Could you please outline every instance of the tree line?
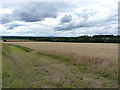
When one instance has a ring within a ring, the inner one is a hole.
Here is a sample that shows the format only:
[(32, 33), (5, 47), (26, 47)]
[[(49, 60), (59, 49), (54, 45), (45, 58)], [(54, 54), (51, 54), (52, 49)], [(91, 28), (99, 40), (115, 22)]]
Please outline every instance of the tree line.
[(71, 37), (39, 37), (25, 36), (2, 36), (2, 40), (4, 41), (15, 40), (24, 40), (39, 41), (43, 41), (58, 42), (84, 42), (89, 43), (87, 42), (94, 43), (120, 43), (120, 35), (115, 35), (117, 36), (111, 35), (95, 35), (91, 36), (83, 35), (85, 36)]

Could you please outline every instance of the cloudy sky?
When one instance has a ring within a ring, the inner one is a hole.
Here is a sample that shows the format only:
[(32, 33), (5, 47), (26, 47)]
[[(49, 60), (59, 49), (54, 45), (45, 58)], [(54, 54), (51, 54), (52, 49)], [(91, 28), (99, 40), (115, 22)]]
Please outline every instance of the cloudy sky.
[(1, 35), (5, 35), (24, 36), (64, 36), (68, 37), (86, 35), (93, 35), (98, 34), (96, 35), (103, 34), (114, 34), (114, 35), (118, 34), (118, 0), (80, 0), (77, 2), (10, 2), (2, 3), (2, 5), (0, 8), (0, 16), (2, 16), (2, 20), (1, 18), (2, 23), (0, 25), (0, 29)]

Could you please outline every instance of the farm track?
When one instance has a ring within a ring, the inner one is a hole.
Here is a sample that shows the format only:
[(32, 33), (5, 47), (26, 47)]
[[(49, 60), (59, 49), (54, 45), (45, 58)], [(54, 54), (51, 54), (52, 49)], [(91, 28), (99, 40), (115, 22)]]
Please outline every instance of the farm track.
[[(78, 62), (75, 62), (68, 59), (72, 59), (71, 58), (67, 58), (67, 59), (64, 57), (61, 58), (61, 54), (59, 55), (54, 54), (56, 53), (48, 54), (51, 52), (47, 52), (47, 55), (45, 52), (39, 53), (39, 52), (35, 50), (31, 51), (27, 51), (24, 49), (23, 48), (12, 45), (3, 44), (3, 83), (3, 87), (8, 87), (27, 88), (31, 88), (29, 87), (36, 88), (44, 87), (53, 88), (57, 88), (55, 87), (64, 88), (81, 88), (100, 87), (117, 87), (117, 83), (116, 79), (109, 79), (109, 77), (104, 77), (99, 74), (94, 73), (89, 71), (88, 67), (89, 66), (76, 64)], [(69, 61), (65, 61), (65, 60), (67, 60)]]

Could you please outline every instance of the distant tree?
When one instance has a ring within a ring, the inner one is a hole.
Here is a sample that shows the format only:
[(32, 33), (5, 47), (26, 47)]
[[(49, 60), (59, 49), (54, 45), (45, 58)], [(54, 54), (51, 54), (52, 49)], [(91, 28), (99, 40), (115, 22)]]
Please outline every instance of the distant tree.
[(8, 40), (3, 40), (5, 42)]

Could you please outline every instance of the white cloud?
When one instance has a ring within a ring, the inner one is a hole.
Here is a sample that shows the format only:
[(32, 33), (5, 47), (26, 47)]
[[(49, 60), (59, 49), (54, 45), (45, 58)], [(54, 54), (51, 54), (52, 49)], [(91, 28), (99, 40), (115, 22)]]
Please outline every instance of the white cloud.
[(0, 9), (0, 13), (1, 15), (4, 14), (12, 14), (12, 10), (7, 8), (3, 9)]
[(78, 36), (88, 34), (86, 35), (103, 34), (117, 34), (117, 20), (118, 12), (117, 10), (118, 0), (89, 0), (85, 1), (81, 0), (76, 1), (76, 2), (65, 3), (63, 2), (42, 3), (43, 2), (39, 3), (33, 4), (25, 2), (23, 3), (6, 3), (4, 4), (2, 9), (0, 9), (0, 15), (4, 16), (2, 17), (3, 23), (0, 27), (1, 30), (3, 35), (28, 35), (47, 36)]

